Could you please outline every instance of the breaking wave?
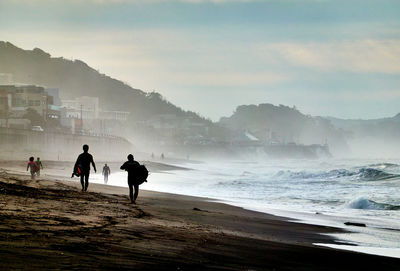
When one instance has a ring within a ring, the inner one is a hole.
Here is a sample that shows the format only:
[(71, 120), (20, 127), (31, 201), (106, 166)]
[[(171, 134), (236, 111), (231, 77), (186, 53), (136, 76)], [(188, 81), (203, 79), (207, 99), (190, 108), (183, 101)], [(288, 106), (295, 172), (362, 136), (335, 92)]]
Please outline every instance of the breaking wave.
[(283, 179), (333, 179), (346, 177), (350, 177), (351, 179), (363, 181), (375, 181), (392, 179), (396, 178), (400, 178), (400, 174), (389, 173), (379, 169), (368, 167), (363, 168), (355, 169), (354, 170), (340, 169), (331, 170), (326, 172), (311, 172), (303, 171), (295, 172), (288, 170), (284, 171), (282, 170), (275, 174), (274, 178)]
[(357, 199), (352, 201), (348, 204), (348, 207), (354, 209), (374, 210), (400, 210), (400, 206), (383, 203), (379, 203), (368, 199), (364, 197), (361, 197)]
[(371, 167), (375, 168), (377, 167), (383, 169), (387, 169), (396, 168), (400, 167), (398, 164), (390, 163), (379, 163), (375, 164), (372, 164), (368, 166)]
[(371, 168), (361, 168), (358, 173), (358, 175), (360, 179), (371, 180), (381, 180), (390, 179), (398, 177), (400, 177), (400, 175), (388, 173), (382, 170)]

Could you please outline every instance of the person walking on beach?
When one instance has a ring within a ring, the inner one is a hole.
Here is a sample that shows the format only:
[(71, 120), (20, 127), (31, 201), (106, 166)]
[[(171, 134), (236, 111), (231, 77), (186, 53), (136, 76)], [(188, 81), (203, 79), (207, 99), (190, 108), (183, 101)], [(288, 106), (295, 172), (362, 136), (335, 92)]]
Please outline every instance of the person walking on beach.
[(108, 176), (109, 176), (111, 172), (110, 169), (106, 163), (105, 166), (104, 165), (102, 173), (104, 176), (104, 183), (107, 184), (108, 180)]
[[(134, 156), (130, 153), (127, 157), (128, 161), (125, 162), (125, 163), (119, 168), (128, 172), (128, 178), (129, 194), (131, 202), (131, 203), (136, 204), (136, 200), (139, 192), (138, 172), (140, 165), (137, 161), (134, 160)], [(133, 188), (135, 189), (135, 193), (133, 195)]]
[(34, 157), (31, 157), (30, 156), (29, 161), (27, 165), (27, 172), (29, 168), (30, 169), (31, 177), (31, 179), (34, 179), (35, 177), (35, 172), (37, 167), (34, 161)]
[(37, 171), (36, 174), (38, 176), (40, 176), (40, 170), (43, 169), (42, 162), (40, 161), (40, 157), (37, 157), (37, 161), (36, 159), (35, 163), (37, 167)]
[(92, 155), (88, 153), (89, 147), (87, 144), (83, 145), (83, 150), (84, 152), (79, 155), (74, 166), (74, 171), (77, 166), (79, 166), (82, 172), (80, 176), (80, 179), (82, 187), (82, 191), (87, 191), (87, 190), (89, 183), (90, 165), (91, 163), (93, 167), (96, 174), (96, 167)]

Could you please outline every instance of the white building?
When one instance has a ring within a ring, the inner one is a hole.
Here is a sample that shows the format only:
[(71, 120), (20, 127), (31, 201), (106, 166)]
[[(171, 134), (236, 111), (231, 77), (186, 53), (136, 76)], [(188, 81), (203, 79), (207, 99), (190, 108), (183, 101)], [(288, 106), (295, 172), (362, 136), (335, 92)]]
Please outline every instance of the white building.
[(81, 130), (89, 133), (104, 134), (112, 134), (116, 130), (120, 130), (130, 113), (131, 112), (119, 111), (102, 111), (99, 107), (99, 97), (94, 97), (82, 96), (84, 97), (79, 97), (73, 100), (62, 100), (62, 118), (61, 122), (63, 126), (70, 127), (73, 132)]
[(62, 107), (65, 107), (67, 111), (66, 113), (66, 117), (69, 118), (95, 119), (99, 119), (99, 98), (97, 97), (93, 97), (83, 96), (77, 98), (73, 100), (62, 100)]
[(126, 121), (130, 113), (131, 112), (119, 111), (100, 111), (100, 119), (107, 120), (113, 120), (122, 121)]

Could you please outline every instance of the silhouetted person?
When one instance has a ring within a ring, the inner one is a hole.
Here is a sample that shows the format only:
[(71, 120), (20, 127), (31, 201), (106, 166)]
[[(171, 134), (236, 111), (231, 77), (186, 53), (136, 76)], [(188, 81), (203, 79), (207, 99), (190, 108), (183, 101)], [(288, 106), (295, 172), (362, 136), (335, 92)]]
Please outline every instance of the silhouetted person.
[[(129, 154), (127, 158), (128, 158), (128, 161), (123, 164), (123, 165), (119, 168), (128, 172), (128, 178), (129, 194), (131, 202), (132, 203), (136, 204), (136, 200), (139, 192), (139, 182), (137, 178), (138, 176), (138, 169), (140, 165), (137, 161), (134, 161), (134, 158), (132, 154)], [(133, 186), (135, 190), (135, 191), (134, 195), (133, 193)]]
[(35, 177), (36, 165), (34, 161), (34, 157), (30, 157), (29, 160), (28, 164), (27, 165), (27, 172), (29, 168), (30, 169), (31, 179), (34, 179)]
[(36, 159), (35, 163), (37, 167), (37, 170), (36, 175), (39, 176), (40, 176), (40, 170), (43, 169), (42, 162), (41, 162), (39, 157), (37, 157), (37, 161)]
[(88, 186), (89, 182), (88, 183), (90, 171), (90, 165), (91, 163), (93, 167), (95, 172), (96, 172), (96, 168), (92, 155), (88, 153), (89, 147), (87, 144), (83, 145), (83, 150), (84, 152), (79, 155), (77, 159), (74, 167), (74, 171), (78, 165), (82, 172), (80, 176), (81, 183), (82, 187), (82, 191), (87, 191)]
[(104, 177), (104, 183), (107, 184), (108, 180), (108, 176), (109, 176), (111, 172), (110, 169), (106, 163), (105, 166), (104, 165), (102, 173)]
[(164, 154), (162, 152), (161, 157), (161, 159), (164, 159)]

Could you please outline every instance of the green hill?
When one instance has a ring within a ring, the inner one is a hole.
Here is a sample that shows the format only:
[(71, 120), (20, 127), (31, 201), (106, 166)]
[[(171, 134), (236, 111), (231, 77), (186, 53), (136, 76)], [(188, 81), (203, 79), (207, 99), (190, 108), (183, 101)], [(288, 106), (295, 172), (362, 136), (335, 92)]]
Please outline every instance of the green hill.
[(159, 93), (146, 93), (138, 89), (133, 88), (122, 82), (99, 72), (80, 60), (73, 61), (62, 58), (54, 58), (49, 54), (37, 48), (30, 50), (24, 50), (15, 46), (8, 42), (4, 42), (0, 41), (0, 73), (9, 73), (13, 74), (14, 81), (19, 83), (34, 84), (49, 87), (59, 88), (61, 98), (66, 99), (71, 99), (81, 96), (90, 96), (99, 97), (100, 107), (104, 110), (109, 110), (126, 111), (131, 112), (131, 121), (138, 121), (150, 118), (155, 115), (162, 114), (173, 114), (179, 117), (186, 118), (190, 117), (196, 121), (205, 122), (210, 122), (205, 119), (190, 111), (185, 111), (178, 107), (167, 101)]

